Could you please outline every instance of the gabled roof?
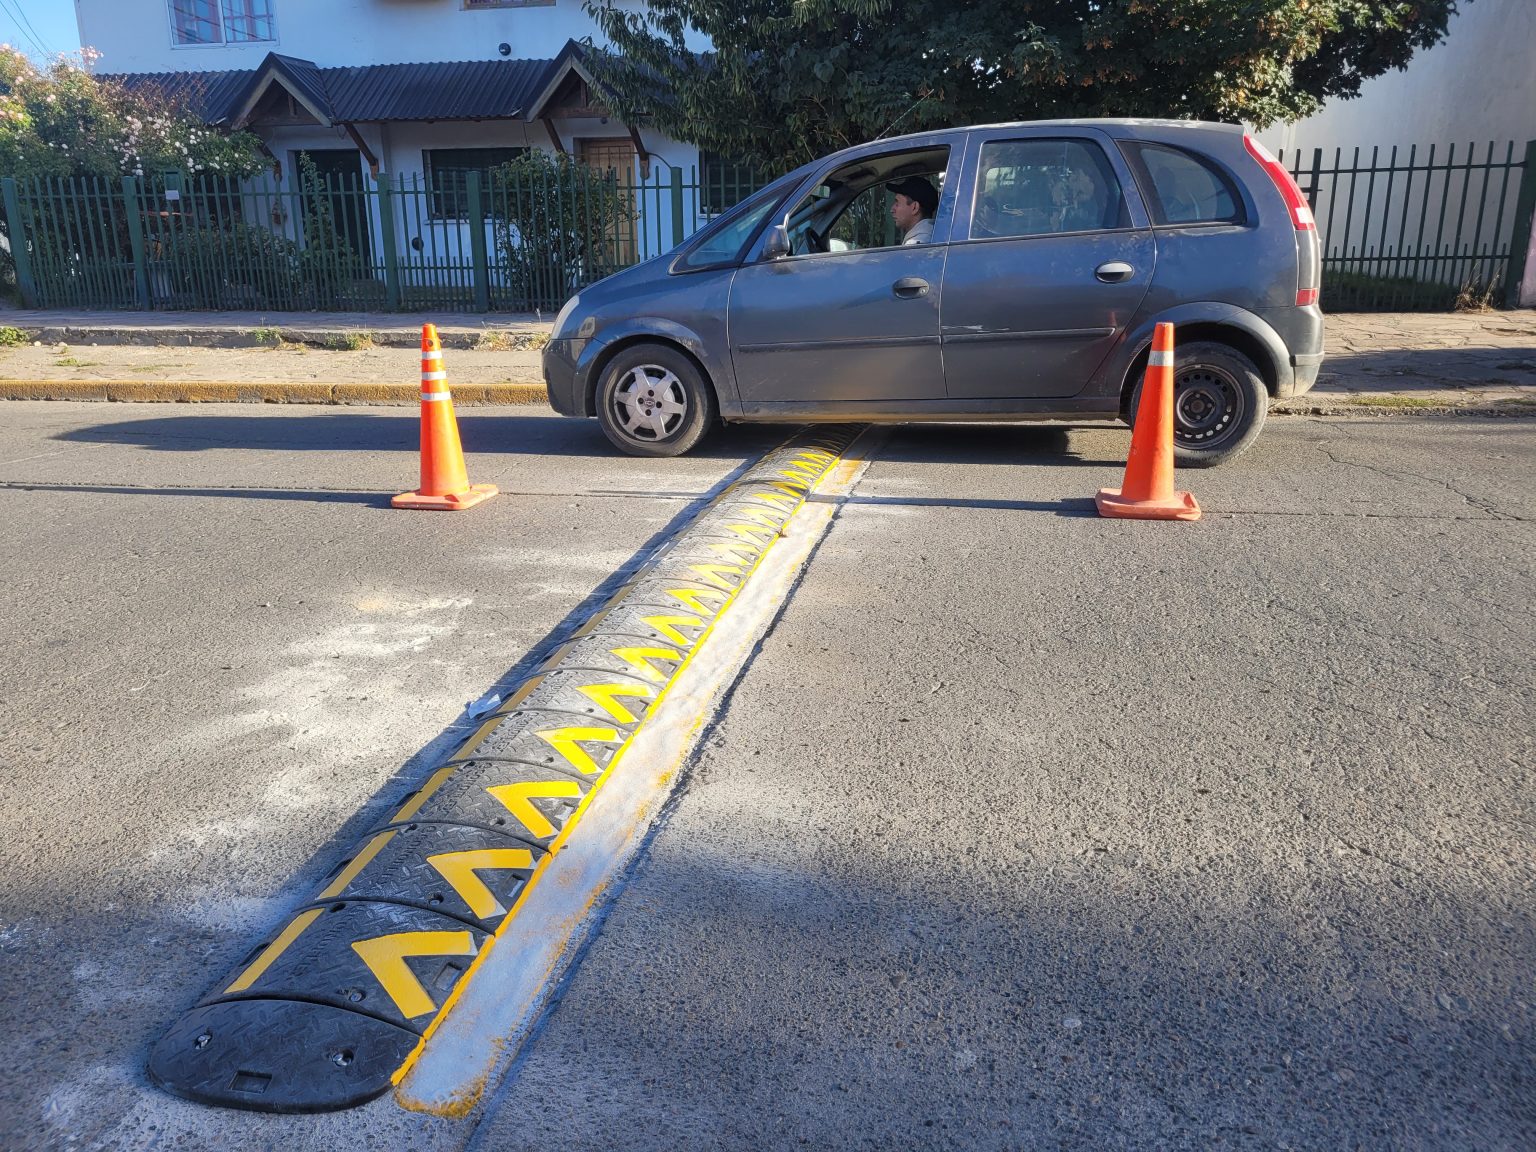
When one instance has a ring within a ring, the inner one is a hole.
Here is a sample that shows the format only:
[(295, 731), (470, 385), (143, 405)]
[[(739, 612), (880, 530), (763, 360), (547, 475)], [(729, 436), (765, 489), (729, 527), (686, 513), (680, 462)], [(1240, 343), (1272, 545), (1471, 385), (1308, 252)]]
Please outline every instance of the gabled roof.
[(572, 76), (577, 76), (590, 87), (596, 89), (600, 88), (587, 64), (585, 47), (574, 40), (570, 40), (555, 59), (549, 62), (523, 116), (530, 121), (543, 116), (565, 82)]
[(546, 85), (546, 78), (573, 47), (569, 43), (556, 60), (532, 59), (390, 64), (321, 68), (312, 62), (271, 52), (255, 70), (215, 72), (128, 73), (102, 77), (122, 83), (126, 88), (184, 100), (209, 123), (242, 127), (274, 85), (286, 91), (322, 125), (362, 122), (422, 120), (533, 119), (525, 111)]

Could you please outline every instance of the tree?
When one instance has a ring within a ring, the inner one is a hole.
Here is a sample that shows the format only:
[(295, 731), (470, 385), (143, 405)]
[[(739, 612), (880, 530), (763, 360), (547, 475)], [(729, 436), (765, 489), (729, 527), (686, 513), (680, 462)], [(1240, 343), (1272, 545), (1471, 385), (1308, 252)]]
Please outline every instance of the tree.
[(263, 165), (256, 137), (244, 132), (226, 134), (208, 126), (185, 105), (125, 89), (120, 83), (94, 78), (84, 67), (92, 54), (88, 51), (76, 57), (61, 56), (41, 72), (23, 54), (9, 46), (0, 46), (0, 174), (19, 177), (102, 177), (175, 171), (190, 175), (208, 173), (247, 177)]
[[(611, 0), (585, 0), (589, 11), (614, 50), (590, 55), (613, 112), (632, 123), (644, 117), (670, 136), (728, 156), (777, 167), (794, 166), (833, 149), (892, 134), (975, 123), (1074, 116), (1161, 116), (1246, 122), (1260, 127), (1313, 113), (1325, 99), (1356, 95), (1363, 80), (1406, 65), (1413, 53), (1442, 39), (1458, 0), (970, 0), (653, 0), (639, 12)], [(707, 37), (714, 49), (705, 55), (687, 51), (685, 38), (690, 29)]]

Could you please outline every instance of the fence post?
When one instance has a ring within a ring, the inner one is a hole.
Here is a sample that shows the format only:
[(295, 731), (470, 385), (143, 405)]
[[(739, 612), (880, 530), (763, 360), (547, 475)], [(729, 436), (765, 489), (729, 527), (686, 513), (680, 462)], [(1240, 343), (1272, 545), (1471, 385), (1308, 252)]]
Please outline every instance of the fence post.
[(682, 170), (675, 166), (670, 169), (671, 180), (672, 240), (671, 248), (682, 243), (684, 223), (683, 186)]
[(395, 215), (389, 174), (381, 170), (374, 178), (378, 197), (387, 307), (391, 312), (400, 310), (402, 302), (398, 260)]
[(0, 194), (7, 223), (7, 232), (14, 265), (17, 286), (23, 305), (29, 308), (37, 307), (37, 293), (31, 270), (30, 254), (27, 248), (26, 235), (21, 214), (16, 180), (12, 177), (0, 178)]
[(466, 173), (466, 207), (470, 232), (473, 289), (475, 310), (479, 312), (489, 312), (489, 281), (484, 212), (480, 174), (477, 170)]
[(1505, 303), (1518, 307), (1536, 307), (1536, 139), (1526, 145), (1505, 286)]
[(140, 308), (147, 311), (152, 309), (145, 242), (139, 192), (137, 180), (133, 175), (124, 175), (121, 184), (126, 226), (128, 231), (134, 268), (135, 292)]

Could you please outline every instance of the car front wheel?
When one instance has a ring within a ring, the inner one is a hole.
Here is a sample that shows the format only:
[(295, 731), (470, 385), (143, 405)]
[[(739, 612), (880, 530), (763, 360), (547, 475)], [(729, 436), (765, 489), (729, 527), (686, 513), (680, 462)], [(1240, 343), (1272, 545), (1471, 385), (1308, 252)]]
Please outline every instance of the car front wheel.
[[(1176, 465), (1183, 467), (1209, 467), (1228, 461), (1249, 447), (1258, 436), (1266, 418), (1269, 396), (1260, 371), (1248, 357), (1227, 345), (1199, 341), (1176, 347), (1174, 378), (1174, 444)], [(1134, 427), (1143, 384), (1139, 380), (1132, 395), (1128, 418)]]
[(717, 413), (713, 392), (691, 359), (678, 350), (659, 344), (642, 344), (621, 351), (606, 367), (596, 388), (596, 408), (600, 425), (611, 442), (627, 454), (649, 457), (669, 457), (684, 454), (694, 447), (713, 424)]

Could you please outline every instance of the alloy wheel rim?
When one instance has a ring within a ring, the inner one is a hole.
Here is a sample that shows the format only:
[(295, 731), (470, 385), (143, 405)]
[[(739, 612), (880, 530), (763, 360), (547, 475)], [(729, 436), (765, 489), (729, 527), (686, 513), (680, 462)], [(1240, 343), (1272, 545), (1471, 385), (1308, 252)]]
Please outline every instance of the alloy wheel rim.
[(654, 364), (645, 364), (628, 369), (614, 390), (611, 407), (618, 424), (626, 435), (638, 441), (657, 442), (668, 438), (680, 431), (688, 416), (689, 402), (687, 392), (681, 380), (670, 369)]

